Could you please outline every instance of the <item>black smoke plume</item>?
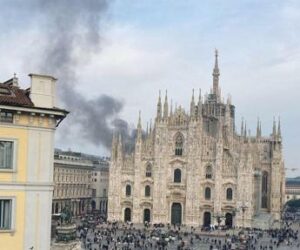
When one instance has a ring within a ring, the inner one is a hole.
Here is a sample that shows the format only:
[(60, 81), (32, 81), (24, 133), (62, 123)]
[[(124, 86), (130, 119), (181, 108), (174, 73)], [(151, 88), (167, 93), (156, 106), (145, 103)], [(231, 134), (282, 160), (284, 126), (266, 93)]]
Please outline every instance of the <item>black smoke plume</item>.
[[(108, 1), (102, 0), (35, 0), (37, 10), (35, 11), (40, 12), (42, 29), (44, 31), (45, 41), (42, 47), (42, 52), (40, 56), (39, 69), (41, 73), (51, 74), (59, 79), (58, 90), (60, 99), (71, 113), (64, 122), (59, 135), (66, 141), (76, 136), (95, 145), (102, 145), (109, 149), (111, 145), (112, 135), (113, 131), (120, 132), (124, 141), (127, 143), (126, 150), (131, 152), (136, 132), (130, 128), (127, 122), (119, 118), (118, 115), (123, 107), (123, 103), (110, 96), (103, 94), (94, 99), (90, 99), (77, 91), (75, 87), (78, 84), (76, 80), (78, 73), (76, 71), (78, 64), (88, 63), (90, 57), (101, 49), (101, 28), (105, 18), (108, 7)], [(101, 84), (110, 84), (101, 82), (101, 79), (94, 79)], [(85, 56), (78, 57), (78, 54)]]

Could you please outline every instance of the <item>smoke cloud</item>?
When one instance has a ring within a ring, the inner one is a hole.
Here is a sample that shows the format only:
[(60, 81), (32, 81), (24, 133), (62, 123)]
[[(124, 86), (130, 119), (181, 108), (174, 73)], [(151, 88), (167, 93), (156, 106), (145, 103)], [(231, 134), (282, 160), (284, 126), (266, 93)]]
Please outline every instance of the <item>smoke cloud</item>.
[[(118, 116), (123, 107), (123, 102), (105, 94), (100, 95), (96, 98), (92, 99), (78, 92), (75, 87), (77, 83), (76, 78), (78, 72), (76, 72), (76, 66), (83, 63), (88, 63), (90, 57), (101, 49), (101, 29), (108, 7), (108, 1), (102, 0), (37, 0), (35, 2), (36, 12), (41, 15), (41, 27), (44, 33), (45, 38), (40, 55), (39, 68), (40, 73), (51, 74), (59, 79), (58, 90), (60, 99), (71, 113), (65, 121), (60, 131), (63, 140), (67, 140), (74, 136), (97, 145), (102, 145), (108, 149), (111, 145), (112, 135), (113, 131), (120, 132), (125, 143), (127, 144), (126, 151), (132, 151), (136, 134), (136, 131), (131, 129), (126, 121), (122, 120)], [(110, 84), (101, 82), (100, 84)], [(76, 131), (76, 135), (71, 133)]]

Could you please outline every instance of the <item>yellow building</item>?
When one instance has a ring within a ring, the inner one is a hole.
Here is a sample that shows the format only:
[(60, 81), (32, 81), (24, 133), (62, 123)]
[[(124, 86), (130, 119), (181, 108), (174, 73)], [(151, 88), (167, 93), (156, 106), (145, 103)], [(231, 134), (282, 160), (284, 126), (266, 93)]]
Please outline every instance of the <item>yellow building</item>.
[(31, 87), (25, 90), (18, 87), (18, 80), (15, 76), (11, 79), (3, 83), (0, 83), (0, 250), (19, 250), (24, 249), (45, 250), (50, 249), (51, 215), (51, 210), (53, 187), (53, 167), (54, 137), (55, 129), (68, 113), (67, 111), (57, 108), (55, 104), (56, 95), (55, 93), (56, 79), (50, 76), (30, 74), (31, 82)]

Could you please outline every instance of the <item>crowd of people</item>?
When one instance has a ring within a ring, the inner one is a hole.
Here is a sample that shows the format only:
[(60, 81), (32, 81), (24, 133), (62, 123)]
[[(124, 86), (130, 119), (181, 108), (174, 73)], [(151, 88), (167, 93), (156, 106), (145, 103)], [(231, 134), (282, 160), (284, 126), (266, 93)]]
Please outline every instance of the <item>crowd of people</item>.
[(83, 243), (85, 249), (93, 250), (104, 249), (122, 249), (126, 250), (139, 249), (196, 249), (197, 245), (209, 246), (209, 249), (231, 249), (232, 241), (229, 241), (226, 236), (221, 238), (206, 236), (201, 236), (195, 232), (195, 228), (191, 227), (189, 232), (184, 228), (177, 226), (170, 227), (146, 226), (142, 228), (137, 228), (130, 224), (109, 223), (105, 223), (98, 226), (91, 228), (79, 226), (77, 232), (79, 237)]
[(77, 226), (76, 237), (81, 240), (82, 249), (87, 250), (98, 250), (102, 249), (117, 250), (131, 250), (135, 249), (140, 250), (162, 249), (179, 250), (205, 249), (210, 250), (224, 250), (237, 249), (260, 250), (300, 249), (299, 232), (300, 224), (295, 219), (285, 218), (279, 230), (275, 229), (263, 230), (250, 228), (242, 229), (219, 230), (213, 229), (208, 232), (198, 228), (182, 226), (157, 224), (153, 225), (147, 223), (144, 225), (134, 225), (131, 223), (106, 222), (100, 218), (88, 216), (88, 217), (77, 222)]
[(90, 226), (78, 225), (77, 236), (81, 240), (83, 248), (89, 250), (112, 249), (120, 250), (147, 249), (172, 249), (183, 250), (196, 249), (221, 250), (238, 249), (261, 250), (268, 250), (279, 249), (283, 246), (288, 247), (285, 249), (300, 249), (300, 243), (298, 239), (298, 231), (292, 228), (293, 224), (288, 221), (282, 229), (261, 230), (255, 229), (245, 229), (243, 234), (242, 232), (234, 234), (229, 229), (226, 233), (218, 234), (214, 232), (207, 233), (203, 235), (200, 230), (192, 227), (191, 228), (169, 225), (165, 227), (153, 226), (146, 225), (138, 228), (131, 224), (124, 224), (115, 222), (113, 223), (103, 223)]

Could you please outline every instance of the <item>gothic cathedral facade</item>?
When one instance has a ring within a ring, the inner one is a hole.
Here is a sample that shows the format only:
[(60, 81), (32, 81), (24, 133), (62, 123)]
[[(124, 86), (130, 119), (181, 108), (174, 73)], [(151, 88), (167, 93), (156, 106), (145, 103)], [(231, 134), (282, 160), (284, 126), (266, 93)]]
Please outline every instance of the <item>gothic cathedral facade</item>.
[(270, 136), (262, 136), (260, 123), (258, 120), (256, 135), (252, 137), (246, 127), (246, 123), (242, 122), (241, 131), (237, 132), (235, 126), (235, 108), (229, 97), (226, 103), (222, 101), (219, 86), (219, 78), (218, 55), (216, 51), (213, 73), (213, 87), (211, 93), (205, 96), (203, 101), (201, 94), (196, 102), (193, 94), (189, 114), (180, 106), (169, 110), (167, 95), (163, 104), (159, 95), (157, 107), (157, 113), (154, 126), (143, 134), (140, 116), (137, 128), (137, 136), (133, 153), (125, 153), (121, 136), (113, 138), (109, 182), (108, 209), (108, 220), (122, 221), (159, 223), (182, 224), (194, 226), (207, 226), (220, 223), (229, 226), (254, 227), (265, 228), (280, 219), (283, 203), (285, 178), (280, 123), (273, 122), (273, 130)]

